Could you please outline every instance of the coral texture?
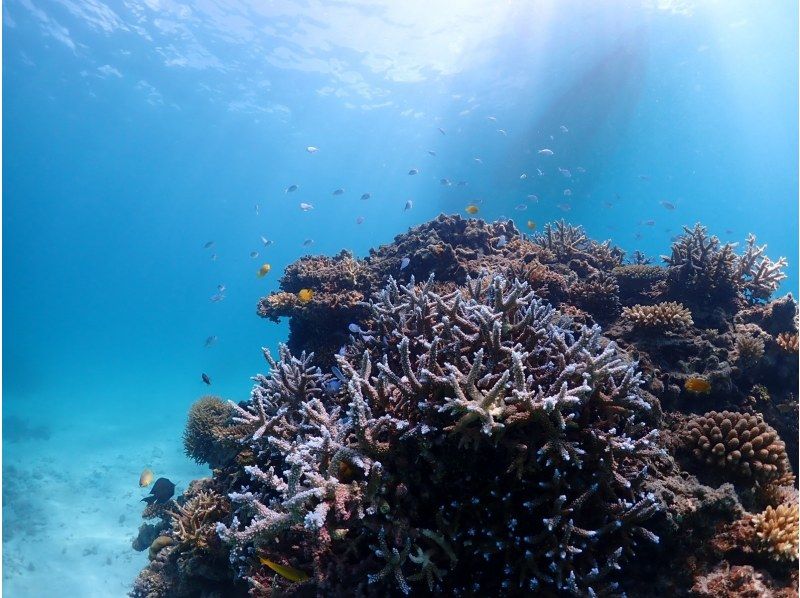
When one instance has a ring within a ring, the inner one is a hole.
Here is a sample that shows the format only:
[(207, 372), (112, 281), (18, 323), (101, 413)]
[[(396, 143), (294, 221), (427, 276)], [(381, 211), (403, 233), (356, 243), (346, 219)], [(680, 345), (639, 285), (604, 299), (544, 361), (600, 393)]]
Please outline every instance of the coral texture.
[(800, 527), (798, 523), (798, 503), (782, 504), (776, 507), (768, 506), (764, 512), (754, 516), (752, 520), (760, 549), (768, 552), (778, 559), (793, 560), (798, 560), (798, 537), (800, 533)]
[(797, 333), (790, 333), (784, 332), (779, 334), (776, 340), (777, 344), (784, 350), (791, 353), (798, 353), (798, 346), (799, 346)]
[(623, 318), (631, 322), (635, 328), (666, 331), (673, 331), (691, 327), (693, 323), (690, 310), (676, 302), (663, 302), (653, 305), (639, 305), (623, 308), (622, 314)]
[(188, 418), (183, 437), (183, 441), (186, 454), (198, 463), (208, 463), (213, 467), (217, 467), (229, 460), (236, 452), (224, 436), (223, 430), (229, 422), (233, 412), (229, 405), (217, 397), (211, 396), (205, 396), (194, 403), (189, 411)]
[(685, 435), (687, 445), (698, 460), (730, 471), (735, 474), (760, 481), (767, 481), (786, 474), (790, 469), (784, 443), (779, 438), (775, 430), (756, 415), (726, 411), (718, 412), (712, 411), (689, 421)]

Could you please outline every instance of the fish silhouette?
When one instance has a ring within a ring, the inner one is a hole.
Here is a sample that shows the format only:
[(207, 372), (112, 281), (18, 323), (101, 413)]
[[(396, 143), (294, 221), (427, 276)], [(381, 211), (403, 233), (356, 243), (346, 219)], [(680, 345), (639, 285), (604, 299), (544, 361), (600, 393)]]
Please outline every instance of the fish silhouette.
[(211, 383), (210, 377), (207, 374), (203, 373), (202, 374), (202, 381), (208, 385), (212, 384)]
[(154, 484), (149, 495), (140, 500), (149, 504), (162, 504), (167, 502), (174, 494), (175, 488), (175, 484), (166, 478), (161, 477)]

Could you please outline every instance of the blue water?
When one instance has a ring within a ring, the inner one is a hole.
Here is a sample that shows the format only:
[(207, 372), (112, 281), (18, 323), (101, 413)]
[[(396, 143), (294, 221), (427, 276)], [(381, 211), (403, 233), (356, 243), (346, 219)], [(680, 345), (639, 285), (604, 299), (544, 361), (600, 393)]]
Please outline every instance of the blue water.
[[(208, 372), (216, 395), (246, 399), (252, 375), (265, 369), (259, 348), (283, 341), (288, 327), (260, 320), (254, 312), (258, 298), (277, 288), (282, 268), (305, 253), (366, 252), (416, 224), (477, 202), (481, 218), (543, 223), (564, 217), (598, 237), (658, 258), (683, 225), (701, 221), (724, 240), (742, 240), (752, 230), (774, 258), (786, 254), (791, 262), (781, 292), (798, 292), (797, 6), (787, 2), (471, 2), (290, 3), (63, 0), (9, 0), (3, 8), (3, 246), (4, 588), (9, 596), (49, 596), (57, 588), (73, 596), (121, 596), (147, 556), (129, 549), (140, 512), (138, 474), (146, 465), (184, 485), (205, 472), (183, 457), (180, 435), (188, 406), (206, 391), (199, 374)], [(9, 422), (45, 432), (9, 436)], [(221, 283), (227, 288), (221, 302), (209, 301)], [(254, 274), (267, 261), (273, 270), (262, 280)], [(207, 349), (203, 341), (213, 334), (220, 340)], [(264, 248), (260, 235), (275, 242)]]

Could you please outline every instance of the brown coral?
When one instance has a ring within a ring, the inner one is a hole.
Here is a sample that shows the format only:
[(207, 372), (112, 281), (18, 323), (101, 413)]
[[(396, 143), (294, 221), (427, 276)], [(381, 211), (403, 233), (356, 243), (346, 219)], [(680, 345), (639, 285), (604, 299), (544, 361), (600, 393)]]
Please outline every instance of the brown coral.
[(216, 531), (216, 522), (220, 520), (230, 512), (230, 503), (226, 498), (211, 490), (201, 490), (184, 504), (176, 506), (176, 511), (172, 511), (172, 525), (174, 536), (179, 542), (181, 550), (196, 550), (207, 551), (213, 548), (218, 548), (220, 543)]
[(236, 451), (224, 437), (224, 427), (231, 422), (232, 408), (218, 397), (212, 396), (205, 396), (194, 403), (190, 409), (186, 426), (183, 437), (183, 441), (186, 454), (199, 463), (207, 463), (213, 467), (218, 467), (226, 463), (235, 455)]
[(735, 344), (735, 360), (741, 367), (752, 367), (758, 364), (764, 355), (765, 347), (765, 337), (770, 338), (758, 326), (751, 324), (749, 325), (740, 325), (736, 327)]
[(779, 346), (787, 352), (798, 353), (799, 341), (797, 333), (791, 333), (785, 332), (779, 334), (776, 339)]
[(693, 323), (691, 311), (678, 302), (663, 302), (653, 305), (639, 305), (623, 308), (622, 317), (632, 323), (634, 327), (652, 330), (668, 330), (675, 331), (691, 327)]
[(776, 507), (768, 506), (765, 511), (752, 517), (752, 521), (758, 540), (757, 544), (760, 549), (773, 555), (778, 560), (798, 560), (798, 535), (800, 531), (797, 503), (787, 503)]
[(686, 443), (696, 458), (717, 466), (737, 475), (763, 482), (785, 475), (790, 469), (784, 443), (779, 438), (777, 432), (757, 415), (726, 411), (718, 412), (712, 411), (702, 416), (692, 418), (689, 422), (684, 436)]

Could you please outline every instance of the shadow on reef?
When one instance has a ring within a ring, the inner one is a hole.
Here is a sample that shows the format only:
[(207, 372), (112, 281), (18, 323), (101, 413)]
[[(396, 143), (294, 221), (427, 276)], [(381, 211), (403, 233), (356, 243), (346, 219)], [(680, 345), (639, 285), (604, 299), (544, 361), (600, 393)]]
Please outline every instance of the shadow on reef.
[(278, 291), (260, 300), (257, 313), (267, 319), (290, 318), (290, 337), (276, 358), (264, 352), (271, 371), (257, 377), (250, 399), (236, 404), (205, 396), (191, 409), (183, 442), (190, 457), (213, 466), (213, 477), (195, 481), (176, 501), (147, 507), (134, 549), (149, 549), (150, 563), (136, 579), (131, 596), (372, 596), (417, 595), (480, 596), (797, 596), (798, 496), (794, 472), (797, 468), (797, 304), (791, 295), (772, 301), (786, 260), (771, 261), (751, 235), (740, 254), (696, 224), (679, 237), (659, 267), (637, 251), (630, 260), (609, 241), (598, 243), (562, 220), (532, 238), (519, 233), (510, 221), (491, 223), (442, 215), (358, 259), (345, 252), (333, 257), (307, 256), (287, 267)]

